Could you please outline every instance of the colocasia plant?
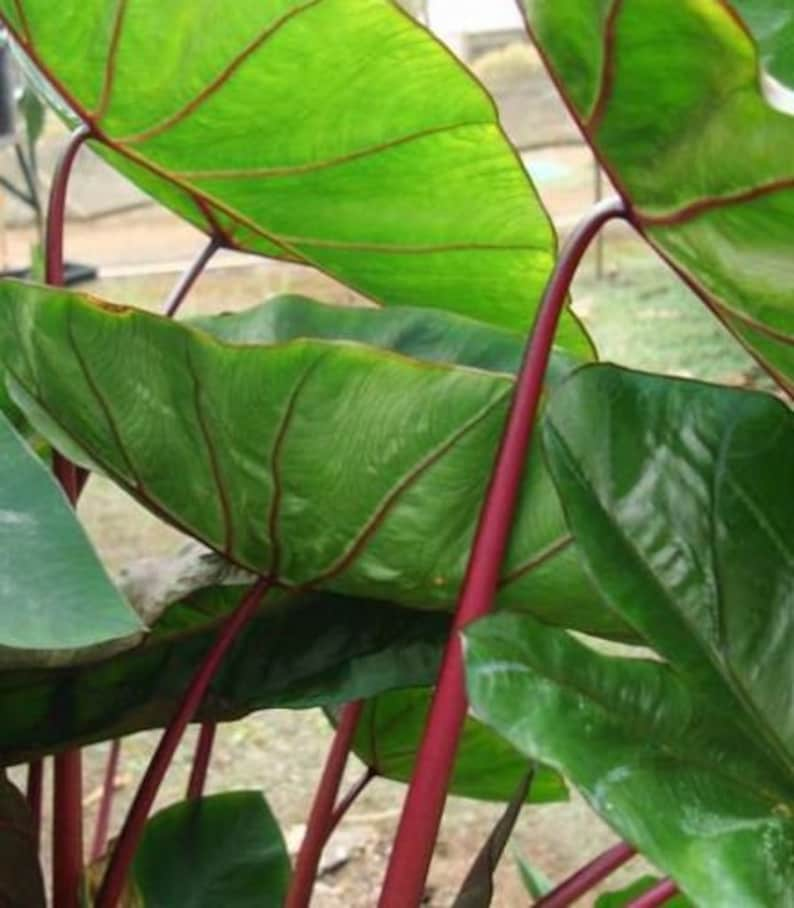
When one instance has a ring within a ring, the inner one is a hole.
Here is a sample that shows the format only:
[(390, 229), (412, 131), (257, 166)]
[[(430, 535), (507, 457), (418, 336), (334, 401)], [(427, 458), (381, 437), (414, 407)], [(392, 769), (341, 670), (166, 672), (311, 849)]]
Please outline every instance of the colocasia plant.
[[(29, 765), (25, 794), (3, 776), (0, 795), (0, 901), (16, 908), (84, 906), (308, 906), (323, 845), (360, 791), (377, 775), (409, 783), (379, 906), (418, 907), (447, 793), (506, 802), (505, 814), (462, 884), (456, 906), (490, 904), (493, 872), (521, 805), (564, 799), (571, 784), (625, 840), (547, 892), (525, 871), (540, 906), (568, 906), (638, 850), (663, 872), (601, 898), (600, 905), (794, 906), (794, 423), (787, 401), (794, 385), (794, 6), (783, 0), (523, 0), (526, 27), (566, 105), (619, 194), (586, 214), (558, 254), (555, 233), (483, 87), (428, 32), (388, 0), (168, 0), (0, 0), (0, 16), (31, 79), (73, 131), (52, 185), (46, 236), (46, 284), (0, 282), (0, 763)], [(617, 218), (631, 224), (778, 384), (777, 395), (642, 373), (603, 363), (566, 303), (579, 261), (604, 224)], [(208, 234), (208, 242), (158, 315), (62, 289), (65, 198), (73, 161), (86, 144), (154, 199)], [(322, 706), (336, 730), (294, 869), (266, 801), (254, 790), (203, 796), (216, 723), (274, 707)], [(105, 475), (161, 519), (198, 541), (150, 596), (145, 578), (113, 584), (72, 510), (93, 471)], [(282, 296), (232, 315), (174, 318), (207, 261), (221, 247), (313, 266), (383, 306), (349, 309)], [(122, 737), (146, 727), (164, 731), (117, 838), (106, 842), (112, 782)], [(83, 849), (81, 747), (115, 741), (92, 854)], [(154, 798), (189, 722), (202, 723), (186, 800), (149, 817)], [(53, 771), (53, 880), (44, 887), (37, 849), (44, 761)], [(340, 798), (340, 779), (350, 751), (368, 767), (362, 781)]]

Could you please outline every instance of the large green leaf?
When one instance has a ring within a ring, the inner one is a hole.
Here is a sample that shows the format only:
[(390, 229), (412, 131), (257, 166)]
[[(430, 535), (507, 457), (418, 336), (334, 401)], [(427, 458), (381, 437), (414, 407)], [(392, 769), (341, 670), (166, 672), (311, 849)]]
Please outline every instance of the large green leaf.
[[(67, 291), (5, 281), (0, 286), (0, 357), (14, 378), (15, 397), (44, 434), (71, 457), (75, 443), (96, 464), (146, 506), (245, 568), (270, 576), (286, 587), (315, 587), (422, 608), (452, 608), (462, 580), (477, 515), (513, 385), (512, 375), (410, 358), (360, 343), (299, 338), (289, 343), (232, 345), (185, 325), (133, 309), (116, 308)], [(499, 594), (501, 606), (530, 609), (545, 620), (598, 633), (623, 634), (624, 626), (600, 601), (579, 566), (553, 485), (540, 456), (529, 459), (521, 492), (521, 504)], [(483, 345), (490, 343), (491, 328), (478, 326)]]
[[(794, 244), (794, 122), (789, 114), (774, 108), (762, 91), (761, 60), (773, 75), (792, 85), (792, 14), (786, 3), (769, 0), (675, 0), (521, 0), (530, 30), (587, 138), (594, 146), (622, 195), (630, 202), (634, 221), (646, 236), (691, 281), (718, 317), (790, 390), (794, 387), (794, 292), (790, 275)], [(759, 32), (761, 57), (738, 12)]]
[(0, 903), (5, 908), (45, 908), (46, 900), (33, 817), (22, 794), (0, 769)]
[[(415, 688), (387, 692), (367, 701), (356, 729), (353, 748), (357, 756), (379, 776), (401, 782), (410, 781), (429, 708), (432, 692), (429, 688)], [(509, 743), (473, 717), (467, 717), (449, 790), (452, 795), (490, 801), (509, 801), (528, 769), (527, 759)], [(528, 798), (529, 802), (544, 803), (568, 799), (567, 790), (564, 782), (557, 773), (539, 766), (534, 775)]]
[(530, 617), (504, 614), (477, 623), (464, 631), (469, 692), (475, 712), (530, 757), (560, 770), (577, 785), (600, 815), (677, 881), (685, 893), (701, 908), (791, 906), (794, 889), (794, 780), (767, 757), (730, 717), (714, 711), (710, 699), (664, 664), (643, 659), (624, 659), (602, 655), (573, 639), (567, 632), (546, 627)]
[[(381, 603), (315, 594), (282, 598), (272, 593), (262, 610), (241, 635), (214, 680), (198, 714), (197, 720), (235, 720), (255, 710), (276, 707), (299, 708), (337, 704), (395, 688), (433, 683), (438, 670), (440, 653), (449, 631), (449, 616), (438, 613), (422, 613)], [(0, 765), (15, 763), (72, 746), (111, 739), (147, 728), (164, 727), (171, 719), (195, 671), (217, 635), (218, 624), (240, 600), (245, 588), (207, 589), (168, 609), (142, 645), (93, 664), (56, 669), (0, 672)]]
[[(514, 332), (481, 323), (454, 313), (399, 306), (386, 309), (330, 305), (297, 295), (283, 295), (240, 312), (188, 319), (188, 323), (224, 341), (237, 344), (255, 343), (270, 344), (284, 343), (297, 338), (312, 338), (333, 341), (348, 340), (396, 352), (415, 359), (439, 363), (453, 363), (490, 372), (516, 373), (520, 367), (526, 338)], [(556, 349), (548, 370), (547, 381), (554, 386), (581, 362), (592, 359), (592, 355), (574, 357)]]
[[(0, 14), (28, 56), (49, 77), (90, 130), (94, 149), (147, 192), (228, 246), (315, 265), (379, 301), (454, 309), (497, 324), (527, 329), (554, 260), (555, 235), (517, 156), (502, 132), (494, 103), (470, 74), (428, 33), (386, 0), (238, 0), (223, 11), (223, 27), (218, 29), (217, 6), (208, 0), (136, 0), (135, 4), (110, 0), (54, 5), (44, 0), (1, 0)], [(585, 341), (580, 327), (568, 315), (562, 333), (579, 350)]]
[(0, 411), (0, 666), (29, 651), (63, 651), (100, 643), (135, 638), (143, 629), (136, 615), (113, 586), (60, 488), (45, 466), (19, 436)]
[(290, 874), (290, 863), (281, 831), (262, 794), (257, 791), (234, 791), (178, 803), (159, 812), (148, 821), (133, 863), (132, 877), (144, 908), (279, 908), (283, 905)]
[(548, 410), (544, 430), (545, 448), (573, 531), (585, 555), (592, 576), (607, 602), (683, 675), (708, 696), (713, 710), (738, 715), (750, 735), (756, 736), (794, 779), (794, 456), (794, 414), (771, 396), (596, 366), (582, 369), (561, 387)]

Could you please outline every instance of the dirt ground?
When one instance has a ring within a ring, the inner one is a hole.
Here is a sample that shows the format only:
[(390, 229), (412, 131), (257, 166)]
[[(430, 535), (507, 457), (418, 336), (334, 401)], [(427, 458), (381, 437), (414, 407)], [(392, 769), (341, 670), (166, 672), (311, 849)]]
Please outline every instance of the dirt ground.
[[(716, 327), (657, 261), (623, 230), (608, 232), (602, 275), (597, 278), (595, 252), (585, 262), (575, 290), (575, 301), (606, 357), (636, 366), (690, 374), (696, 348), (702, 377), (750, 381), (754, 377), (748, 359)], [(153, 206), (135, 207), (123, 214), (95, 219), (97, 198), (112, 195), (119, 204), (138, 206), (140, 198), (106, 171), (96, 159), (85, 158), (75, 179), (91, 189), (78, 198), (67, 233), (67, 258), (99, 266), (100, 278), (87, 289), (114, 301), (155, 308), (160, 305), (181, 270), (203, 245), (199, 233)], [(262, 788), (291, 843), (296, 844), (331, 734), (319, 711), (270, 711), (221, 727), (209, 782), (209, 789)], [(363, 795), (332, 842), (314, 904), (322, 908), (370, 908), (374, 905), (404, 791), (403, 786), (376, 780)], [(323, 299), (352, 303), (355, 294), (308, 269), (219, 253), (188, 303), (190, 312), (213, 312), (243, 308), (278, 292), (301, 292)], [(614, 841), (614, 837), (576, 795), (566, 804), (524, 810), (511, 847), (552, 879), (559, 880)], [(93, 479), (79, 509), (106, 563), (114, 570), (139, 555), (170, 551), (180, 539), (103, 479)], [(427, 905), (450, 906), (458, 883), (500, 811), (497, 806), (451, 799), (430, 878)], [(543, 196), (557, 224), (566, 229), (591, 201), (593, 172), (588, 153), (579, 147), (555, 151), (549, 177), (549, 152), (527, 156), (529, 167), (537, 171)], [(126, 740), (114, 820), (117, 824), (158, 736), (148, 732)], [(26, 264), (33, 235), (31, 229), (17, 225), (0, 234), (0, 256), (6, 266)], [(527, 904), (528, 899), (518, 879), (512, 855), (508, 853), (499, 872), (497, 908)], [(106, 749), (105, 745), (87, 749), (85, 799), (90, 812), (96, 805)], [(160, 805), (179, 797), (184, 787), (193, 738), (192, 731), (161, 792)], [(634, 870), (616, 874), (612, 885), (632, 879)], [(684, 311), (688, 319), (687, 335), (676, 335)], [(350, 767), (349, 780), (356, 778), (360, 767)], [(669, 340), (660, 349), (660, 330)]]

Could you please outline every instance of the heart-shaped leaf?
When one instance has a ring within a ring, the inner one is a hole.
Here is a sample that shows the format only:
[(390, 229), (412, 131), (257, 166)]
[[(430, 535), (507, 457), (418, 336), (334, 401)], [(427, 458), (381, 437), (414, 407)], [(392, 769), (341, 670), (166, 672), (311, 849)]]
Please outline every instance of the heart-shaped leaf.
[[(367, 701), (357, 725), (353, 745), (354, 753), (380, 777), (402, 782), (410, 781), (430, 705), (432, 690), (428, 688), (392, 690)], [(509, 743), (473, 717), (467, 717), (457, 755), (449, 793), (457, 796), (490, 801), (510, 801), (519, 783), (527, 775), (527, 759)], [(536, 804), (567, 800), (568, 793), (564, 782), (557, 773), (544, 767), (536, 767), (527, 800)]]
[(545, 449), (572, 529), (586, 557), (591, 574), (609, 605), (706, 696), (714, 711), (736, 716), (794, 778), (794, 510), (794, 413), (769, 395), (635, 373), (613, 367), (593, 366), (579, 371), (556, 393), (544, 426)]
[(469, 692), (474, 711), (528, 756), (558, 769), (580, 788), (593, 807), (622, 835), (674, 878), (685, 893), (701, 908), (766, 908), (771, 905), (785, 905), (794, 889), (794, 780), (767, 757), (730, 717), (713, 710), (710, 700), (666, 665), (643, 659), (622, 659), (599, 654), (562, 631), (544, 626), (530, 617), (504, 614), (476, 623), (464, 632)]
[[(0, 357), (13, 377), (16, 399), (41, 431), (71, 457), (77, 448), (143, 504), (241, 566), (295, 588), (315, 587), (422, 608), (452, 608), (463, 576), (477, 515), (514, 382), (509, 374), (413, 359), (360, 343), (304, 338), (285, 343), (232, 345), (180, 323), (132, 309), (117, 308), (69, 292), (6, 281), (0, 287)], [(623, 626), (601, 603), (579, 567), (553, 486), (541, 458), (532, 456), (525, 472), (519, 513), (499, 595), (501, 606), (529, 609), (549, 621), (597, 633), (622, 634)], [(492, 329), (467, 323), (487, 347)]]
[[(316, 593), (279, 598), (273, 591), (263, 609), (244, 630), (216, 676), (198, 714), (198, 720), (229, 721), (259, 709), (324, 706), (376, 695), (388, 689), (432, 683), (437, 674), (441, 651), (449, 631), (449, 615), (410, 610), (386, 604)], [(205, 590), (169, 608), (154, 626), (142, 645), (89, 665), (53, 669), (0, 672), (0, 765), (9, 765), (74, 746), (112, 739), (147, 728), (165, 727), (172, 718), (195, 671), (216, 637), (218, 626), (244, 595), (245, 588), (226, 587)]]
[(46, 467), (16, 432), (0, 411), (0, 665), (7, 664), (26, 652), (35, 651), (60, 652), (100, 643), (129, 644), (144, 630), (134, 612), (115, 589), (60, 488)]
[[(235, 0), (218, 29), (216, 6), (208, 2), (96, 0), (75, 6), (28, 0), (1, 0), (0, 15), (28, 57), (55, 86), (90, 130), (92, 148), (151, 195), (228, 246), (314, 265), (376, 300), (457, 310), (496, 324), (527, 329), (554, 260), (554, 233), (519, 160), (500, 127), (495, 106), (484, 90), (440, 43), (391, 3), (380, 0)], [(580, 326), (568, 314), (560, 337), (580, 351), (588, 343)]]
[(132, 866), (132, 877), (144, 908), (248, 908), (279, 908), (283, 905), (290, 874), (290, 864), (284, 840), (276, 820), (259, 791), (234, 791), (178, 803), (159, 812), (148, 821)]
[[(794, 388), (794, 294), (791, 277), (791, 252), (794, 247), (794, 121), (771, 94), (763, 95), (762, 66), (792, 87), (792, 15), (786, 4), (768, 0), (676, 0), (521, 0), (529, 27), (584, 134), (596, 150), (621, 194), (630, 202), (633, 222), (696, 290), (725, 325), (790, 391)], [(760, 55), (740, 13), (759, 34)]]

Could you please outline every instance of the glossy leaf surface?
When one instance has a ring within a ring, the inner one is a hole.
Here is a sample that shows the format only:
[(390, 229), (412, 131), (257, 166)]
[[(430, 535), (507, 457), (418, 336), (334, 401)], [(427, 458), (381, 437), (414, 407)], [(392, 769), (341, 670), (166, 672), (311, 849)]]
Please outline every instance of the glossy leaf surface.
[(148, 822), (133, 863), (132, 874), (144, 908), (269, 908), (279, 908), (283, 905), (290, 873), (290, 864), (283, 837), (276, 820), (259, 791), (234, 791), (175, 804), (154, 815)]
[[(353, 748), (357, 756), (380, 776), (403, 783), (410, 780), (430, 704), (431, 689), (423, 688), (390, 691), (370, 700), (366, 703), (357, 727)], [(452, 795), (482, 800), (509, 802), (520, 782), (526, 776), (528, 765), (525, 756), (494, 732), (473, 717), (467, 717), (449, 790)], [(564, 782), (557, 773), (543, 767), (537, 767), (527, 801), (539, 803), (567, 800), (567, 790)]]
[[(787, 4), (769, 0), (679, 0), (673, 4), (666, 0), (521, 0), (530, 30), (586, 136), (597, 151), (620, 192), (631, 204), (634, 220), (648, 238), (689, 279), (723, 323), (790, 391), (794, 386), (794, 295), (791, 266), (794, 243), (794, 122), (789, 98), (763, 91), (762, 67), (791, 87), (793, 16)], [(757, 49), (747, 24), (755, 30), (761, 48)]]
[(4, 772), (0, 771), (0, 903), (6, 908), (46, 908), (45, 890), (38, 854), (37, 840), (32, 816), (23, 795), (8, 779)]
[[(462, 579), (477, 515), (513, 385), (511, 375), (404, 357), (372, 346), (310, 338), (269, 345), (230, 345), (182, 324), (136, 310), (116, 308), (73, 293), (7, 281), (0, 286), (0, 357), (15, 378), (16, 399), (41, 431), (70, 456), (78, 449), (147, 507), (240, 565), (291, 587), (315, 587), (422, 608), (451, 608)], [(623, 626), (601, 603), (579, 566), (553, 485), (540, 457), (530, 457), (519, 511), (498, 602), (509, 608), (529, 608), (546, 620), (596, 632), (622, 634)], [(490, 329), (480, 325), (483, 346), (488, 344)]]
[(701, 908), (724, 908), (727, 904), (755, 908), (787, 904), (794, 887), (794, 783), (728, 716), (715, 712), (708, 698), (666, 665), (642, 659), (624, 659), (602, 655), (573, 639), (567, 632), (546, 627), (528, 616), (500, 615), (475, 624), (465, 631), (469, 695), (475, 712), (530, 757), (560, 770), (581, 789), (594, 808), (623, 836), (678, 882), (683, 891)]
[(710, 701), (713, 711), (738, 716), (744, 726), (794, 778), (794, 512), (794, 414), (778, 400), (766, 395), (596, 366), (578, 371), (559, 391), (546, 415), (544, 444), (572, 528), (582, 548), (592, 576), (607, 602)]
[[(493, 323), (526, 330), (554, 260), (555, 236), (521, 164), (502, 131), (493, 101), (448, 51), (393, 4), (379, 0), (238, 0), (224, 11), (223, 29), (217, 27), (217, 9), (212, 3), (102, 0), (54, 6), (44, 0), (1, 0), (0, 13), (22, 47), (90, 128), (94, 150), (148, 193), (228, 246), (312, 264), (377, 300), (458, 310)], [(580, 327), (568, 316), (562, 334), (576, 347), (583, 341)]]
[(134, 637), (143, 630), (138, 618), (115, 589), (60, 488), (50, 473), (0, 412), (0, 667), (4, 661), (4, 652), (12, 660), (15, 651), (60, 650)]
[[(197, 720), (234, 720), (260, 708), (324, 706), (375, 695), (391, 688), (429, 684), (436, 678), (441, 650), (449, 629), (449, 617), (439, 613), (421, 613), (380, 603), (319, 594), (266, 602), (262, 611), (241, 635), (212, 684), (198, 714)], [(12, 764), (79, 744), (108, 740), (147, 728), (164, 727), (172, 717), (198, 665), (217, 635), (218, 623), (240, 601), (245, 588), (208, 589), (167, 610), (142, 645), (91, 665), (47, 670), (0, 672), (0, 764)]]

